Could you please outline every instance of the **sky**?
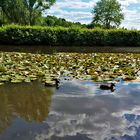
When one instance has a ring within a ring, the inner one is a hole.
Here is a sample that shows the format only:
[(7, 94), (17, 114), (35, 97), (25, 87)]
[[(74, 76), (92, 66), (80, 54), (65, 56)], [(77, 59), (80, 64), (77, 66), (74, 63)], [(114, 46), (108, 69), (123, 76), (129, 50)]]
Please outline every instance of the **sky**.
[[(76, 22), (80, 22), (86, 24), (87, 24), (91, 23), (92, 19), (93, 16), (91, 12), (93, 8), (99, 0), (56, 0), (56, 3), (47, 11), (47, 15), (53, 15), (60, 18), (64, 18), (69, 21)], [(122, 11), (124, 14), (125, 18), (121, 25), (121, 27), (123, 27), (131, 29), (140, 29), (140, 0), (118, 0), (118, 1), (121, 5)]]

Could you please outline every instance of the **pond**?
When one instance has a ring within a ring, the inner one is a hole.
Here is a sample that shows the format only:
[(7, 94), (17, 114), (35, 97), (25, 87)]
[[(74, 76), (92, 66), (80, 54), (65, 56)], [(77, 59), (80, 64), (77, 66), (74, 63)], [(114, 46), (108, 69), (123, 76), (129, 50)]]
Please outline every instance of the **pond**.
[(109, 90), (100, 90), (99, 87), (100, 83), (89, 80), (78, 80), (74, 79), (69, 81), (61, 80), (61, 84), (59, 89), (51, 88), (47, 88), (42, 85), (42, 83), (36, 81), (29, 83), (9, 84), (5, 84), (0, 87), (0, 140), (139, 140), (140, 138), (140, 82), (127, 82), (121, 81), (116, 84), (116, 89), (113, 93)]

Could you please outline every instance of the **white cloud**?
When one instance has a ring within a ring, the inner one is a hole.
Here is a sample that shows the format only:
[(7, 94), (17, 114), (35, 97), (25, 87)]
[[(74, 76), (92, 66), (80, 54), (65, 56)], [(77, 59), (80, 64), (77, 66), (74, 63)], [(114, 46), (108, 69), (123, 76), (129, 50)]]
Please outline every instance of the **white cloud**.
[[(69, 21), (79, 22), (86, 23), (90, 23), (92, 18), (91, 10), (92, 8), (95, 4), (94, 0), (92, 0), (88, 2), (87, 2), (80, 0), (71, 1), (69, 0), (63, 0), (56, 2), (57, 3), (53, 6), (52, 6), (50, 10), (46, 12), (49, 15), (55, 15), (55, 16), (67, 19)], [(85, 18), (90, 20), (86, 21), (88, 20), (83, 20)]]
[[(69, 21), (85, 23), (87, 24), (91, 22), (92, 20), (92, 16), (91, 12), (93, 7), (96, 3), (99, 0), (72, 0), (74, 1), (68, 0), (58, 0), (51, 8), (51, 9), (47, 11), (47, 14), (50, 15), (54, 15), (61, 18), (64, 18)], [(125, 16), (125, 20), (123, 21), (121, 26), (128, 28), (135, 28), (140, 29), (140, 18), (137, 17), (140, 17), (140, 8), (134, 8), (134, 10), (130, 10), (129, 8), (133, 5), (131, 4), (136, 4), (136, 5), (140, 4), (140, 0), (119, 0), (120, 4), (122, 5), (122, 9)]]
[(78, 9), (84, 10), (82, 9), (92, 8), (95, 4), (94, 0), (88, 1), (90, 2), (85, 2), (81, 0), (69, 1), (71, 0), (63, 0), (56, 2), (54, 5), (54, 7), (59, 8), (69, 8), (74, 9), (78, 10), (76, 9), (80, 10)]
[(121, 5), (124, 6), (128, 6), (132, 4), (140, 4), (140, 1), (138, 0), (118, 0)]
[[(140, 97), (139, 92), (140, 84), (133, 84), (129, 83), (125, 84), (125, 82), (116, 93), (120, 96), (113, 95), (101, 96), (95, 96), (88, 98), (87, 96), (75, 98), (76, 96), (75, 94), (72, 98), (68, 92), (66, 97), (64, 97), (65, 89), (63, 92), (56, 95), (55, 102), (53, 102), (49, 116), (46, 122), (49, 127), (49, 131), (40, 133), (36, 136), (35, 140), (45, 139), (50, 140), (56, 137), (64, 139), (68, 137), (76, 137), (78, 134), (87, 136), (87, 139), (96, 140), (108, 140), (113, 137), (117, 140), (123, 140), (120, 138), (126, 135), (134, 137), (139, 129), (134, 129), (140, 127), (140, 122), (139, 118), (140, 114), (140, 103), (139, 101)], [(91, 86), (87, 87), (83, 85), (80, 92), (85, 92), (85, 88), (88, 92), (88, 88), (91, 88)], [(76, 86), (78, 88), (82, 86), (75, 81), (72, 86), (73, 88)], [(125, 117), (131, 115), (135, 116), (131, 122)], [(89, 96), (90, 93), (84, 93)], [(130, 87), (133, 85), (135, 88)], [(94, 93), (96, 91), (93, 91), (93, 95)]]

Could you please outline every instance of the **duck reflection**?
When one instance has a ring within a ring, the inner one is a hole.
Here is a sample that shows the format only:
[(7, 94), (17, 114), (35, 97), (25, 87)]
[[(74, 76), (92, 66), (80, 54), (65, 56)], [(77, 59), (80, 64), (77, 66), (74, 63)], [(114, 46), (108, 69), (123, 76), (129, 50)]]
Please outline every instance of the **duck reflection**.
[(12, 122), (12, 120), (18, 116), (19, 117), (29, 122), (36, 121), (36, 122), (40, 122), (44, 121), (48, 117), (49, 109), (51, 102), (52, 95), (54, 91), (53, 92), (53, 88), (46, 88), (38, 82), (32, 82), (34, 83), (26, 84), (27, 83), (20, 84), (16, 84), (16, 86), (13, 84), (5, 85), (1, 87), (0, 88), (0, 133), (4, 130), (9, 127)]

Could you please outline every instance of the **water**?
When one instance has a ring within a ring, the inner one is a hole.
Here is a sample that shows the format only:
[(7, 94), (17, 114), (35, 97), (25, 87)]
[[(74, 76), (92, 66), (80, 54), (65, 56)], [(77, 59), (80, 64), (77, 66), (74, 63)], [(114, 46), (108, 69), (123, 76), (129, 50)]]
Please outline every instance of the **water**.
[(28, 84), (8, 84), (0, 87), (0, 140), (139, 140), (140, 138), (140, 83), (136, 83), (122, 82), (117, 84), (115, 92), (107, 91), (103, 91), (99, 89), (99, 84), (89, 81), (85, 81), (74, 80), (70, 81), (62, 81), (60, 88), (57, 90), (54, 88), (48, 88), (44, 87), (41, 83), (35, 82)]
[[(50, 53), (50, 54), (58, 52), (64, 52), (68, 53), (68, 52), (72, 53), (70, 52), (84, 53), (99, 52), (106, 53), (104, 52), (109, 53), (138, 53), (139, 55), (140, 51), (140, 47), (136, 47), (132, 46), (128, 47), (124, 46), (118, 47), (120, 46), (114, 47), (109, 46), (111, 47), (107, 46), (97, 46), (91, 47), (87, 46), (66, 46), (68, 47), (60, 46), (50, 46), (52, 47), (46, 46), (33, 46), (35, 45), (31, 46), (32, 45), (28, 46), (13, 46), (9, 45), (8, 47), (8, 45), (4, 46), (5, 45), (0, 45), (0, 51), (11, 52), (21, 52), (40, 53), (44, 53), (42, 54), (46, 53), (46, 54)], [(86, 48), (88, 47), (88, 49)]]

